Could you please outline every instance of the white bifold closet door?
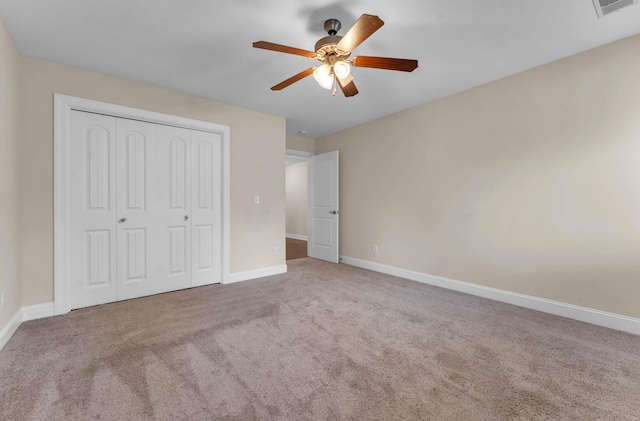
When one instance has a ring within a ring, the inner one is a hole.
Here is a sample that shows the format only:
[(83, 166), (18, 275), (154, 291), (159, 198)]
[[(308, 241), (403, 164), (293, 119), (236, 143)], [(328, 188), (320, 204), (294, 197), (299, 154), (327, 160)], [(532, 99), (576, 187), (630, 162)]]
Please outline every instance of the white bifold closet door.
[(71, 112), (71, 274), (72, 280), (71, 305), (72, 309), (219, 282), (222, 278), (221, 267), (221, 158), (222, 138), (216, 134), (77, 111)]

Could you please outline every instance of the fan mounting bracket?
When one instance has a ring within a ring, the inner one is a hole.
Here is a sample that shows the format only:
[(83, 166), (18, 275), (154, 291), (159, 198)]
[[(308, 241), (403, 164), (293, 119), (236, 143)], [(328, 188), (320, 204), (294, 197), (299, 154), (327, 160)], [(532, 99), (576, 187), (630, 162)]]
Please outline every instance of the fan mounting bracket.
[(327, 31), (330, 36), (335, 36), (337, 33), (341, 28), (341, 22), (337, 19), (333, 19), (333, 18), (325, 21), (324, 25), (324, 29)]

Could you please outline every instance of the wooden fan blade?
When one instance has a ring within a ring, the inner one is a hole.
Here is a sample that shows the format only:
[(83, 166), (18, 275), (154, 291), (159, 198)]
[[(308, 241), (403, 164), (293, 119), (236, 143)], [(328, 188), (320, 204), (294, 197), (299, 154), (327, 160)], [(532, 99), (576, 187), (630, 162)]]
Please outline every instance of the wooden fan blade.
[(351, 62), (354, 66), (361, 67), (384, 69), (400, 71), (411, 72), (418, 67), (418, 61), (411, 59), (405, 59), (381, 57), (359, 56), (352, 59)]
[(281, 90), (298, 81), (312, 74), (316, 67), (312, 67), (303, 71), (284, 81), (272, 87), (271, 90)]
[(291, 54), (298, 55), (310, 58), (315, 58), (317, 53), (310, 51), (296, 48), (264, 41), (253, 42), (253, 47), (263, 49), (280, 52)]
[(337, 45), (338, 49), (345, 52), (351, 52), (360, 44), (385, 24), (378, 16), (363, 14), (342, 38)]
[(359, 92), (356, 87), (353, 81), (353, 78), (349, 74), (349, 78), (344, 80), (338, 79), (338, 84), (340, 87), (345, 97), (351, 97), (357, 95)]

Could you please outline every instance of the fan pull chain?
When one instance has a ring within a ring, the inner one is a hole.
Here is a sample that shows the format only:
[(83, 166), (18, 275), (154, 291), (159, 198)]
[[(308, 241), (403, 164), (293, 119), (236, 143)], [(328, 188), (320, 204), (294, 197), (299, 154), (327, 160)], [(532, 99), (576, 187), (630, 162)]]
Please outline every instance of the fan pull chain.
[(332, 96), (335, 96), (337, 88), (337, 80), (335, 76), (336, 75), (334, 75)]

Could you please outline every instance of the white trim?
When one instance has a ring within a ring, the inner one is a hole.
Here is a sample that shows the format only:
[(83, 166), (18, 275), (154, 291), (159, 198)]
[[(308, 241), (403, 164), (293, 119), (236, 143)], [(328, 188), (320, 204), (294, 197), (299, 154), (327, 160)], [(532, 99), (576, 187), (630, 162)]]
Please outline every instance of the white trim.
[(304, 235), (302, 235), (286, 233), (286, 238), (296, 239), (299, 240), (308, 241), (308, 236)]
[(280, 265), (242, 272), (231, 273), (228, 284), (270, 276), (275, 275), (282, 274), (287, 272), (287, 264), (282, 264), (284, 265)]
[(314, 155), (314, 153), (310, 152), (297, 150), (291, 149), (286, 149), (286, 151), (285, 155), (293, 156), (308, 159), (309, 157)]
[(9, 340), (13, 335), (21, 324), (23, 319), (22, 309), (19, 309), (13, 317), (9, 321), (0, 331), (0, 350), (2, 350)]
[(314, 154), (310, 152), (294, 150), (292, 149), (286, 149), (285, 158), (285, 162), (286, 166), (290, 165), (304, 162), (308, 162), (310, 156), (313, 156)]
[(0, 331), (0, 349), (1, 351), (23, 322), (42, 318), (52, 316), (54, 315), (54, 305), (53, 301), (48, 303), (23, 307), (19, 309), (16, 313)]
[(70, 264), (70, 240), (69, 236), (70, 220), (70, 199), (69, 195), (70, 185), (70, 123), (71, 109), (155, 123), (220, 134), (222, 138), (222, 177), (222, 218), (223, 222), (222, 233), (222, 283), (228, 283), (230, 275), (230, 127), (221, 125), (143, 110), (64, 95), (54, 93), (54, 314), (62, 314), (70, 311), (71, 282), (68, 271)]
[(342, 263), (419, 282), (461, 292), (555, 315), (634, 334), (640, 336), (640, 319), (630, 317), (589, 308), (512, 292), (465, 282), (454, 280), (377, 263), (349, 257), (341, 256)]
[(28, 306), (22, 308), (23, 314), (23, 321), (28, 321), (48, 317), (54, 316), (54, 303), (52, 302), (45, 303), (36, 305)]

